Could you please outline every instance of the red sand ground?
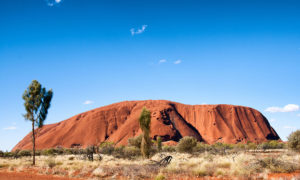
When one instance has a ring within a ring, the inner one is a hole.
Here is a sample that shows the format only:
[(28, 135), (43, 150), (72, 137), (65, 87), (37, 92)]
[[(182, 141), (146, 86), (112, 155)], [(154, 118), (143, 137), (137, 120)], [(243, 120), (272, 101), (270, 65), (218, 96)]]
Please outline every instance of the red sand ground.
[(39, 175), (34, 173), (24, 172), (1, 172), (0, 170), (0, 180), (80, 180), (78, 179), (70, 178), (58, 177), (50, 175)]
[[(129, 138), (139, 135), (141, 131), (139, 127), (138, 120), (142, 108), (145, 107), (151, 111), (151, 135), (154, 139), (158, 136), (162, 137), (163, 141), (178, 141), (181, 137), (188, 136), (193, 136), (199, 140), (211, 144), (216, 142), (233, 143), (252, 141), (253, 142), (261, 142), (272, 139), (279, 139), (278, 135), (270, 125), (267, 119), (258, 111), (248, 107), (229, 105), (187, 105), (169, 101), (161, 100), (149, 100), (145, 101), (126, 101), (102, 107), (82, 113), (58, 123), (46, 125), (43, 128), (39, 129), (36, 141), (37, 149), (50, 148), (60, 146), (69, 148), (76, 144), (80, 144), (83, 148), (92, 145), (97, 145), (104, 141), (114, 142), (118, 145), (126, 145)], [(15, 146), (12, 150), (21, 149), (32, 149), (31, 132), (26, 137)]]

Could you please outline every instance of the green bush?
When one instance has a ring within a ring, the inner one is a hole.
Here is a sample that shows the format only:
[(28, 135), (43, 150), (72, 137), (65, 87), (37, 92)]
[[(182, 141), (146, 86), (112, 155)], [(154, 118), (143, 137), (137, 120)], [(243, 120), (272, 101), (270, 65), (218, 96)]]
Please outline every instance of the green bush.
[(257, 160), (257, 161), (249, 165), (249, 171), (260, 172), (261, 172), (265, 169), (269, 169), (272, 173), (289, 173), (294, 172), (297, 168), (297, 164), (295, 164), (288, 162), (283, 161), (273, 157), (268, 157), (266, 158)]
[(165, 145), (162, 147), (162, 151), (165, 152), (175, 152), (176, 150), (176, 146), (171, 146)]
[(19, 152), (18, 151), (18, 156), (23, 156), (21, 157), (26, 156), (31, 156), (31, 151), (29, 150), (23, 150)]
[(198, 153), (202, 153), (210, 149), (210, 145), (199, 142), (197, 144), (193, 149), (193, 151)]
[(49, 168), (52, 168), (56, 166), (56, 163), (54, 159), (50, 158), (46, 160), (46, 162)]
[(111, 155), (114, 151), (114, 143), (112, 142), (104, 142), (100, 144), (100, 147), (99, 152), (103, 154), (107, 154)]
[(4, 152), (3, 157), (9, 158), (14, 156), (14, 153), (12, 152)]
[(248, 141), (246, 147), (246, 149), (251, 150), (257, 149), (258, 146), (256, 146), (258, 145), (250, 141)]
[(197, 139), (193, 138), (195, 137), (188, 136), (186, 136), (181, 139), (180, 140), (176, 147), (176, 150), (179, 152), (183, 152), (190, 153), (192, 152), (194, 147), (196, 147), (197, 143)]
[(160, 136), (158, 136), (157, 139), (157, 147), (158, 151), (161, 151), (162, 149), (162, 140)]
[(4, 157), (4, 152), (0, 150), (0, 157)]
[(120, 147), (115, 147), (114, 151), (113, 152), (113, 156), (115, 156), (117, 158), (123, 158), (124, 156), (124, 152), (125, 146), (118, 146)]
[(155, 177), (155, 180), (165, 180), (166, 179), (164, 175), (160, 173)]
[(285, 144), (284, 146), (284, 143), (274, 140), (270, 140), (272, 141), (268, 141), (258, 145), (258, 148), (261, 149), (265, 150), (268, 149), (280, 149), (284, 148)]
[(128, 144), (129, 146), (133, 146), (139, 148), (141, 147), (141, 144), (143, 135), (141, 133), (141, 135), (131, 138), (128, 139)]
[(130, 159), (136, 157), (141, 156), (141, 150), (138, 148), (134, 146), (127, 146), (129, 147), (125, 147), (124, 150), (124, 158), (126, 158)]
[(298, 130), (296, 131), (291, 133), (288, 137), (288, 147), (295, 151), (300, 152), (300, 130)]
[(78, 148), (64, 148), (63, 150), (63, 154), (71, 155), (72, 154), (76, 155), (77, 154), (82, 154), (83, 152), (83, 150)]
[(46, 149), (42, 150), (41, 154), (47, 156), (51, 155), (55, 155), (56, 153), (54, 148), (49, 148), (51, 149)]

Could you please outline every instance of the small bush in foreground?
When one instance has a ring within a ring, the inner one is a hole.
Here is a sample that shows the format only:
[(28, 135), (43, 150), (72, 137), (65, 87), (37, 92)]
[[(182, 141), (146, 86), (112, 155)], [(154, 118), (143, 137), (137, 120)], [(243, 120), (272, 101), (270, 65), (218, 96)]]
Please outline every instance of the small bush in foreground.
[(142, 147), (141, 146), (142, 139), (143, 135), (141, 133), (141, 135), (131, 138), (128, 139), (128, 145), (130, 146), (134, 146), (138, 148)]
[(52, 168), (56, 166), (55, 160), (51, 158), (50, 158), (46, 160), (46, 162), (49, 168)]
[(194, 147), (196, 147), (197, 143), (197, 141), (194, 137), (188, 136), (186, 136), (181, 139), (180, 140), (176, 147), (176, 150), (179, 152), (185, 152), (190, 153), (192, 152)]
[(266, 158), (257, 160), (256, 162), (252, 163), (249, 167), (249, 171), (260, 172), (265, 169), (269, 169), (271, 172), (276, 173), (289, 173), (293, 172), (298, 168), (297, 164), (294, 164), (290, 162), (286, 162), (275, 158), (273, 157), (268, 157)]
[(300, 130), (298, 130), (292, 133), (288, 136), (288, 147), (295, 151), (300, 152)]
[(160, 173), (161, 174), (158, 174), (155, 178), (155, 180), (165, 180), (166, 179), (164, 175)]

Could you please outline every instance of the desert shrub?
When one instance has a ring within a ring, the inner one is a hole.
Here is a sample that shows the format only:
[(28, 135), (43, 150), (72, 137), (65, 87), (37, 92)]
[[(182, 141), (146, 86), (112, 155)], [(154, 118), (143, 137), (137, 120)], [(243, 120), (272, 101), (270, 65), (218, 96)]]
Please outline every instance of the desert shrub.
[(49, 168), (52, 168), (56, 166), (55, 160), (51, 158), (50, 158), (46, 160), (46, 162)]
[(164, 175), (160, 173), (161, 174), (158, 174), (155, 178), (155, 180), (165, 180), (166, 179)]
[(75, 157), (74, 156), (70, 156), (68, 159), (68, 160), (73, 161)]
[(4, 157), (4, 152), (0, 150), (0, 157)]
[(289, 173), (294, 172), (297, 168), (297, 164), (292, 164), (294, 163), (287, 162), (277, 159), (273, 157), (268, 157), (266, 158), (257, 160), (248, 167), (249, 171), (260, 172), (261, 172), (265, 169), (269, 169), (271, 172), (276, 173)]
[(254, 143), (250, 141), (248, 141), (246, 147), (246, 149), (251, 150), (257, 149), (257, 144)]
[(284, 143), (274, 140), (270, 140), (272, 141), (268, 141), (258, 145), (258, 148), (265, 150), (268, 149), (280, 149), (284, 148)]
[(245, 151), (243, 150), (247, 149), (247, 145), (242, 143), (238, 143), (234, 145), (233, 148), (234, 151)]
[(74, 155), (78, 154), (82, 154), (83, 152), (83, 150), (78, 148), (67, 148), (63, 149), (65, 151), (62, 153), (67, 154), (74, 154)]
[(175, 152), (176, 150), (176, 146), (171, 146), (165, 145), (162, 147), (162, 151), (165, 152)]
[(129, 147), (125, 147), (124, 150), (124, 158), (133, 159), (131, 158), (137, 157), (141, 155), (141, 150), (139, 148), (132, 146), (127, 146)]
[(58, 147), (54, 149), (55, 153), (55, 154), (62, 155), (64, 153), (64, 149), (62, 147)]
[(71, 149), (67, 148), (64, 148), (63, 150), (64, 152), (62, 153), (68, 155), (73, 154)]
[(18, 151), (18, 156), (31, 156), (31, 151), (29, 150), (23, 150), (19, 152)]
[(300, 152), (300, 130), (298, 130), (296, 131), (291, 133), (288, 137), (288, 147), (293, 150), (299, 152)]
[(100, 147), (99, 152), (103, 154), (107, 154), (111, 155), (114, 151), (114, 143), (112, 142), (104, 142), (100, 144)]
[(118, 146), (120, 147), (116, 147), (113, 152), (113, 156), (119, 158), (125, 157), (124, 156), (124, 152), (125, 146)]
[(4, 152), (3, 157), (9, 158), (14, 156), (14, 153), (12, 152)]
[(53, 148), (49, 148), (51, 149), (46, 149), (42, 150), (41, 154), (42, 152), (42, 155), (48, 156), (51, 155), (55, 155), (55, 149)]
[(233, 149), (234, 147), (234, 145), (228, 144), (218, 142), (214, 144), (209, 147), (209, 151), (214, 154), (224, 154), (229, 150)]
[[(42, 150), (36, 150), (35, 153), (36, 156), (40, 156), (42, 154)], [(31, 149), (30, 152), (32, 152)]]
[(209, 145), (199, 142), (198, 142), (196, 146), (193, 148), (193, 152), (202, 153), (209, 149)]
[(186, 136), (181, 139), (180, 140), (176, 147), (176, 150), (179, 152), (185, 152), (190, 153), (192, 152), (194, 147), (196, 147), (197, 143), (197, 141), (194, 137), (188, 136)]
[(141, 146), (142, 139), (143, 135), (141, 133), (141, 135), (131, 138), (128, 139), (128, 145), (130, 146), (134, 146), (138, 148), (142, 147)]

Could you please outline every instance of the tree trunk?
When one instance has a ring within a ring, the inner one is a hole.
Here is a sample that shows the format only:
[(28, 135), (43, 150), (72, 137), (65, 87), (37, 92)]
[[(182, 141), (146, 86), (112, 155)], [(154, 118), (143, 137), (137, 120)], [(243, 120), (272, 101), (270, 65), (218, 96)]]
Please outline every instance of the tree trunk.
[(33, 152), (33, 164), (31, 165), (35, 165), (35, 136), (34, 125), (34, 121), (32, 121), (32, 136), (33, 150), (32, 148)]

